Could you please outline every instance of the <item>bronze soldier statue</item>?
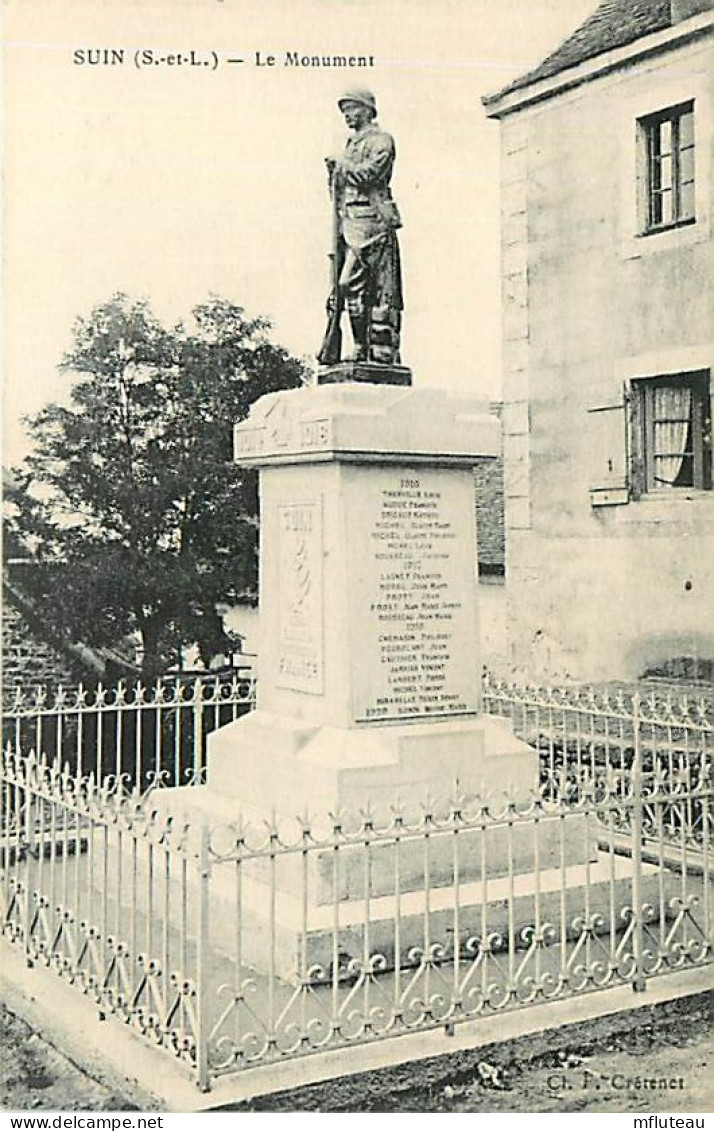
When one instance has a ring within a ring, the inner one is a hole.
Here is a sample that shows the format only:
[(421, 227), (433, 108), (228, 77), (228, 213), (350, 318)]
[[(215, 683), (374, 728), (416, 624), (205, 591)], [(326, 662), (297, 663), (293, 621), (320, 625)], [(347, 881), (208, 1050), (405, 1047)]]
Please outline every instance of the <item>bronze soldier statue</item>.
[(333, 286), (328, 301), (328, 326), (317, 360), (325, 366), (341, 361), (341, 312), (347, 306), (355, 346), (353, 360), (389, 365), (400, 365), (400, 337), (403, 300), (399, 247), (396, 233), (401, 224), (399, 213), (391, 194), (390, 183), (395, 157), (395, 140), (376, 123), (376, 101), (372, 92), (354, 89), (346, 92), (337, 102), (350, 132), (342, 158), (326, 158), (334, 213)]

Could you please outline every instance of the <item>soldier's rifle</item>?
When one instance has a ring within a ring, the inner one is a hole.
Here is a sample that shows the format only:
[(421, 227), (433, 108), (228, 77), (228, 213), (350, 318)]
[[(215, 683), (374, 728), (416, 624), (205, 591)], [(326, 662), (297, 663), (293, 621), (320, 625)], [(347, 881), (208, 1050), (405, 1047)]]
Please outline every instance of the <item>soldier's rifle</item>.
[(331, 263), (331, 290), (327, 305), (328, 321), (323, 341), (317, 356), (318, 362), (323, 365), (331, 365), (341, 361), (342, 343), (341, 318), (344, 305), (344, 296), (339, 284), (341, 267), (339, 251), (340, 231), (340, 222), (336, 172), (334, 165), (327, 164), (330, 171), (330, 192), (332, 204), (332, 244), (329, 256)]

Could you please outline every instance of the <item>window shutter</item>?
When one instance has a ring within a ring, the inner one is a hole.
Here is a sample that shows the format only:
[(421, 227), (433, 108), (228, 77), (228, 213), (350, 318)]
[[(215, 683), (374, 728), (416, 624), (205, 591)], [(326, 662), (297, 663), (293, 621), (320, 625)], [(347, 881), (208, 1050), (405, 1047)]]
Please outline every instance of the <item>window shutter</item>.
[(626, 395), (626, 401), (629, 411), (629, 471), (630, 493), (632, 500), (639, 500), (646, 489), (645, 433), (644, 406), (644, 391), (640, 384), (631, 386)]
[(593, 506), (605, 506), (626, 504), (629, 499), (627, 467), (627, 436), (625, 399), (621, 403), (595, 407), (588, 410), (587, 419), (587, 449), (589, 460), (590, 499)]

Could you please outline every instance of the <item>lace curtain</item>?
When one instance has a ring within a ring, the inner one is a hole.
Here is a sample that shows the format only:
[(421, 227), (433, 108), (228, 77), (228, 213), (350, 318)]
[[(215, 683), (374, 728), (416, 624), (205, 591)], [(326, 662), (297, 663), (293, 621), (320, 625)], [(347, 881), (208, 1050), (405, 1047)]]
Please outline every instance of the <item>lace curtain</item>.
[(670, 386), (653, 389), (653, 410), (655, 466), (655, 486), (673, 486), (682, 470), (684, 461), (688, 453), (692, 395), (691, 389), (685, 386)]

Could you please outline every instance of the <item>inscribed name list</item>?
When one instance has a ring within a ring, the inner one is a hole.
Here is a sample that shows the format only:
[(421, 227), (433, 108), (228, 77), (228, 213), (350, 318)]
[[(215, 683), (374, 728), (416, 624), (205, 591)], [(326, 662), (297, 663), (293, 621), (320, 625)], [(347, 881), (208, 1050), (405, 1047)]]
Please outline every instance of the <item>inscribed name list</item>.
[(417, 469), (375, 470), (361, 530), (362, 551), (357, 578), (361, 661), (355, 674), (355, 721), (415, 720), (475, 713), (477, 709), (477, 679), (478, 657), (475, 612), (475, 554), (473, 484), (468, 472)]

